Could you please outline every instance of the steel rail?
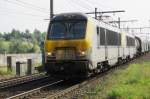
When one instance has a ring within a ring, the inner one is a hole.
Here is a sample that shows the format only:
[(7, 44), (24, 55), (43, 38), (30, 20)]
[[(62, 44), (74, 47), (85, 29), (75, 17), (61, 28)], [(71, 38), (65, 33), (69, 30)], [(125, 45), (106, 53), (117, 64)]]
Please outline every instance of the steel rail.
[(54, 85), (60, 83), (64, 81), (65, 80), (60, 80), (58, 81), (57, 81), (53, 83), (48, 84), (38, 88), (25, 92), (17, 95), (6, 98), (7, 99), (22, 99), (29, 96), (39, 92), (43, 89)]
[(76, 84), (78, 85), (75, 85), (67, 89), (61, 91), (53, 95), (46, 97), (46, 99), (56, 99), (60, 97), (64, 96), (64, 95), (74, 91), (75, 90), (79, 88), (80, 88), (80, 84)]
[(17, 85), (25, 83), (32, 81), (37, 80), (48, 77), (48, 76), (44, 74), (46, 73), (41, 73), (39, 74), (35, 74), (27, 76), (23, 76), (21, 77), (15, 78), (8, 80), (0, 82), (0, 89), (1, 89), (14, 86)]

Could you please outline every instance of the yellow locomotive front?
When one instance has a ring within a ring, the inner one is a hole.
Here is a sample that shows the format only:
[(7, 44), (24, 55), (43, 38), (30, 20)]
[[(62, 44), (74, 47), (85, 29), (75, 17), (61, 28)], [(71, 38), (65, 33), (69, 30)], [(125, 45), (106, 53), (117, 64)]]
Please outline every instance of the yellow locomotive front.
[(47, 72), (48, 73), (55, 76), (70, 76), (81, 76), (86, 74), (88, 70), (88, 63), (89, 65), (88, 57), (89, 49), (91, 45), (90, 44), (90, 40), (88, 35), (87, 37), (87, 25), (88, 21), (87, 17), (83, 15), (78, 13), (73, 13), (75, 14), (62, 14), (58, 15), (51, 20), (48, 31), (47, 36), (45, 43), (45, 69)]

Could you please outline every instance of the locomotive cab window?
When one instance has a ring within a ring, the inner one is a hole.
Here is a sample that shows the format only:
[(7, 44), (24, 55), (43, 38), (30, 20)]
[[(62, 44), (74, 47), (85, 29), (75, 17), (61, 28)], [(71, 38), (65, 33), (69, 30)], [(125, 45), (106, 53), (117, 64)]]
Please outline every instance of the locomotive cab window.
[(50, 38), (57, 38), (55, 39), (59, 38), (63, 38), (65, 34), (66, 30), (65, 27), (66, 29), (65, 24), (57, 22), (55, 24), (54, 22), (51, 26), (51, 28), (50, 32), (51, 32), (48, 37), (50, 36)]
[(70, 33), (68, 33), (68, 36), (74, 38), (83, 38), (85, 34), (86, 24), (85, 22), (75, 22), (77, 23), (72, 23), (71, 22), (72, 26), (70, 26), (70, 31), (69, 29)]
[(72, 20), (72, 21), (70, 20), (68, 21), (56, 21), (55, 23), (55, 21), (50, 24), (50, 27), (48, 32), (47, 39), (81, 39), (85, 37), (86, 27), (86, 23), (87, 23), (86, 21)]

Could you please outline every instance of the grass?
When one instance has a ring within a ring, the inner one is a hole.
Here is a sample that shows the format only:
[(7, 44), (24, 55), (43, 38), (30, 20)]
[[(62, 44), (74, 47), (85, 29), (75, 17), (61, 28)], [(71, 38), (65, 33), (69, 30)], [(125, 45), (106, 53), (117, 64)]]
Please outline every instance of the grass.
[(124, 69), (117, 70), (111, 74), (106, 77), (106, 79), (96, 86), (96, 88), (92, 91), (96, 93), (96, 94), (92, 99), (126, 99), (150, 99), (150, 62), (144, 62), (140, 64), (131, 64), (128, 68)]
[(130, 66), (127, 70), (122, 72), (118, 77), (118, 82), (115, 83), (115, 87), (114, 85), (111, 90), (110, 90), (108, 94), (108, 98), (112, 98), (115, 99), (119, 98), (136, 99), (150, 99), (150, 62), (146, 62), (142, 64), (134, 64), (130, 65)]
[(12, 73), (11, 72), (7, 72), (7, 67), (3, 66), (3, 68), (1, 65), (0, 70), (0, 75), (11, 75)]
[[(6, 75), (10, 76), (14, 76), (15, 75), (15, 71), (10, 72), (12, 71), (7, 71), (7, 66), (0, 66), (0, 76), (6, 76), (4, 75), (8, 76)], [(40, 72), (43, 72), (44, 71), (44, 67), (40, 64), (34, 64), (34, 67), (38, 69), (37, 70)]]

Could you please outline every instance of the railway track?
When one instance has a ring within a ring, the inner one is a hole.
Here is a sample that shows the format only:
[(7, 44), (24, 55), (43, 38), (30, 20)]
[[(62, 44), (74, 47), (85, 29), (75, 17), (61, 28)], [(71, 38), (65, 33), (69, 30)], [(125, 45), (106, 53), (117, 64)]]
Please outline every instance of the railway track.
[(47, 84), (40, 87), (35, 88), (31, 90), (23, 92), (23, 93), (16, 94), (11, 96), (5, 99), (44, 99), (42, 98), (47, 99), (68, 99), (67, 95), (68, 97), (68, 94), (70, 99), (70, 95), (72, 97), (74, 97), (74, 95), (83, 94), (83, 95), (91, 92), (88, 92), (88, 86), (91, 86), (88, 84), (90, 84), (97, 81), (97, 80), (111, 72), (112, 72), (117, 69), (126, 68), (129, 63), (132, 63), (136, 61), (137, 60), (133, 60), (129, 62), (124, 64), (120, 64), (122, 65), (117, 67), (116, 66), (111, 69), (112, 70), (107, 70), (104, 72), (94, 77), (87, 79), (86, 80), (74, 83), (73, 83), (69, 85), (68, 84), (66, 81), (62, 80), (57, 81), (50, 83)]
[(57, 99), (63, 97), (64, 97), (69, 94), (72, 93), (76, 93), (76, 94), (80, 92), (85, 93), (83, 94), (88, 93), (84, 90), (87, 84), (92, 82), (102, 76), (103, 75), (98, 75), (100, 76), (93, 77), (82, 81), (76, 82), (71, 82), (71, 83), (64, 80), (60, 80), (52, 83), (50, 83), (46, 85), (33, 89), (32, 90), (21, 93), (7, 98), (5, 99)]
[(75, 98), (76, 96), (81, 95), (81, 96), (87, 94), (96, 94), (92, 92), (89, 92), (89, 91), (88, 87), (91, 86), (92, 86), (96, 83), (95, 82), (99, 83), (100, 79), (103, 80), (101, 79), (105, 79), (105, 78), (104, 76), (112, 72), (117, 69), (126, 68), (128, 67), (126, 66), (130, 63), (134, 62), (136, 60), (133, 60), (128, 63), (125, 63), (120, 66), (116, 67), (118, 66), (116, 66), (112, 68), (110, 69), (112, 70), (107, 70), (98, 75), (88, 79), (78, 84), (72, 86), (64, 90), (59, 91), (56, 93), (52, 95), (48, 95), (48, 96), (44, 98), (46, 99), (75, 99), (73, 98), (77, 99), (79, 98)]
[(47, 99), (60, 99), (61, 97), (65, 97), (69, 94), (76, 94), (80, 93), (84, 94), (89, 92), (85, 91), (86, 88), (88, 84), (93, 82), (100, 78), (101, 77), (107, 74), (108, 73), (112, 72), (113, 70), (118, 68), (120, 67), (116, 67), (110, 70), (106, 70), (108, 71), (102, 73), (101, 74), (91, 78), (85, 79), (85, 80), (70, 84), (69, 87), (68, 85), (67, 87), (65, 83), (67, 83), (67, 86), (68, 84), (66, 81), (62, 80), (52, 83), (36, 88), (32, 90), (21, 93), (7, 98), (8, 99), (44, 99), (42, 98)]
[(35, 94), (41, 93), (40, 92), (40, 91), (48, 87), (51, 87), (52, 86), (60, 83), (64, 81), (63, 80), (59, 80), (59, 81), (54, 82), (40, 87), (26, 92), (16, 95), (6, 98), (7, 99), (22, 99), (27, 98)]
[(25, 83), (32, 81), (37, 80), (48, 77), (48, 76), (45, 75), (45, 73), (41, 73), (39, 74), (34, 74), (32, 75), (19, 77), (10, 79), (3, 81), (0, 82), (0, 89), (8, 88), (9, 87), (13, 87), (13, 86)]
[(21, 84), (11, 87), (4, 88), (0, 90), (0, 99), (6, 99), (8, 97), (14, 96), (18, 94), (24, 93), (29, 91), (40, 87), (45, 86), (54, 82), (58, 81), (58, 79), (55, 79), (51, 77), (46, 77), (44, 78), (40, 78), (42, 79), (32, 81), (25, 83)]
[[(95, 76), (91, 78), (85, 79), (87, 80), (81, 81), (81, 82), (69, 87), (65, 89), (60, 90), (53, 94), (50, 94), (43, 98), (46, 99), (72, 99), (76, 97), (78, 95), (90, 94), (94, 94), (96, 93), (89, 92), (88, 88), (90, 87), (88, 86), (92, 86), (96, 83), (94, 82), (99, 83), (101, 79), (102, 80), (106, 78), (103, 76), (105, 76), (110, 73), (117, 69), (127, 68), (128, 64), (137, 61), (135, 60), (131, 60), (130, 62), (122, 64), (119, 64), (122, 66), (116, 66), (111, 68), (111, 70), (107, 70), (103, 72), (102, 73)], [(34, 99), (39, 98), (37, 99), (41, 99), (41, 97), (37, 96), (36, 98), (32, 98)]]
[(77, 84), (75, 83), (71, 83), (64, 80), (61, 80), (51, 83), (48, 84), (34, 89), (32, 90), (21, 93), (7, 98), (5, 99), (42, 99), (40, 98), (49, 99), (57, 99), (57, 98), (62, 96), (68, 93), (69, 92), (71, 92), (78, 88), (84, 83), (85, 83), (85, 82)]

